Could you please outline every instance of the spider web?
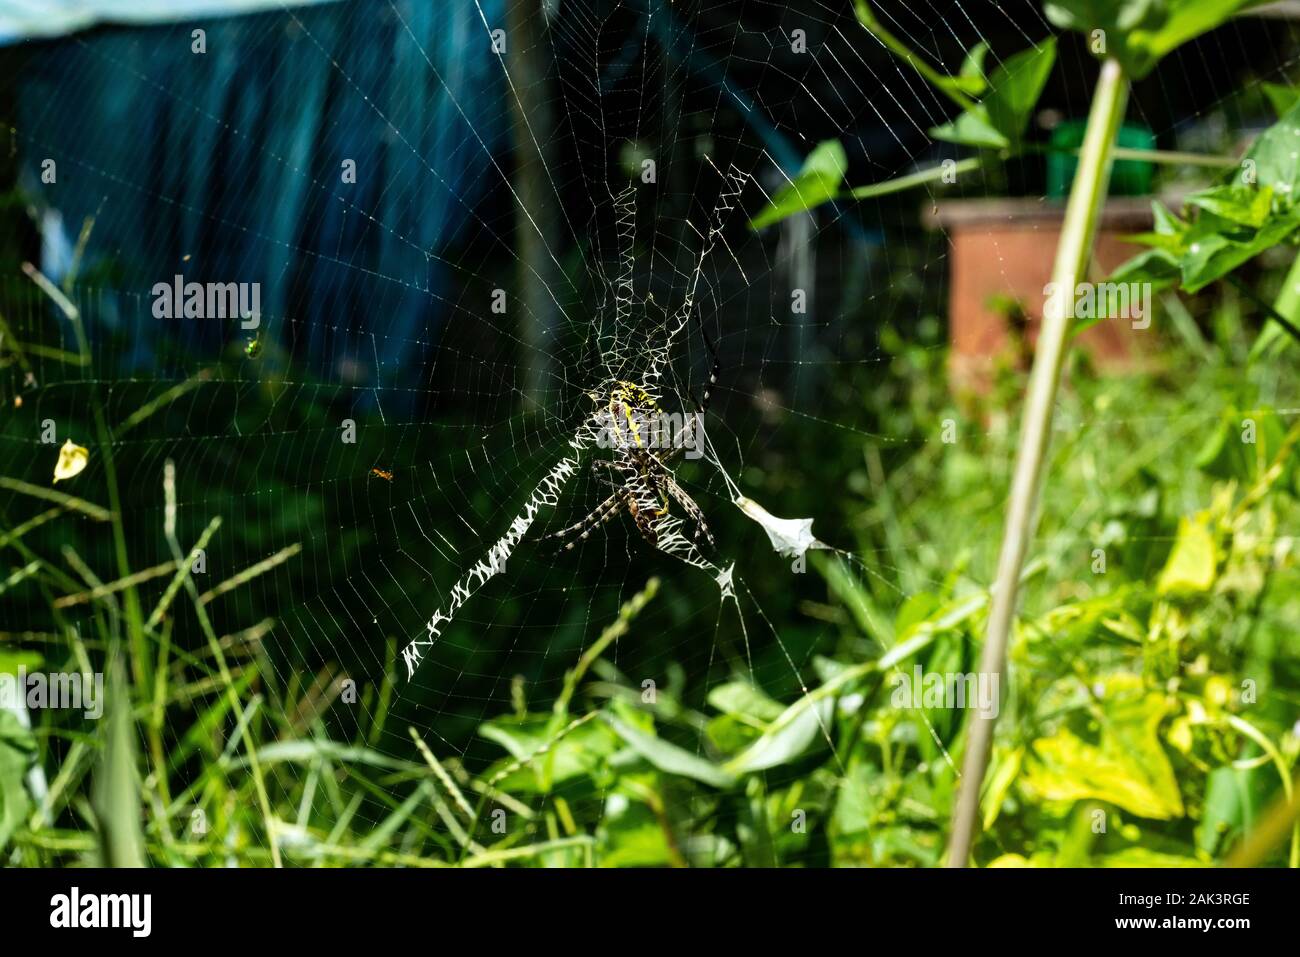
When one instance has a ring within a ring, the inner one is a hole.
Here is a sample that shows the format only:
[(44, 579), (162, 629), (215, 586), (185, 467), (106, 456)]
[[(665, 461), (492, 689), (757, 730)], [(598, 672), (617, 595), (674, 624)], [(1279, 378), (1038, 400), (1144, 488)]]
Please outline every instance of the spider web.
[[(807, 693), (818, 629), (786, 634), (783, 612), (816, 589), (815, 576), (791, 576), (791, 596), (758, 598), (746, 584), (748, 570), (783, 561), (736, 505), (792, 430), (854, 435), (878, 447), (916, 443), (914, 436), (875, 433), (823, 401), (838, 379), (888, 371), (868, 319), (910, 321), (948, 266), (943, 238), (922, 239), (907, 253), (919, 292), (889, 283), (863, 261), (896, 268), (890, 236), (914, 227), (916, 205), (829, 206), (757, 235), (746, 226), (822, 138), (840, 138), (851, 153), (851, 182), (882, 181), (940, 157), (927, 131), (949, 118), (950, 106), (858, 24), (849, 5), (575, 0), (541, 3), (513, 22), (500, 3), (451, 4), (443, 15), (494, 92), (479, 98), (438, 52), (414, 4), (377, 0), (346, 5), (345, 30), (330, 29), (322, 12), (288, 7), (236, 23), (235, 63), (292, 55), (329, 64), (334, 115), (382, 130), (391, 160), (377, 192), (359, 194), (338, 183), (339, 152), (318, 160), (267, 145), (188, 93), (184, 80), (89, 38), (65, 40), (89, 62), (139, 80), (183, 118), (198, 143), (249, 154), (279, 185), (305, 194), (313, 221), (343, 220), (337, 249), (286, 239), (230, 200), (207, 210), (150, 164), (106, 163), (92, 142), (54, 142), (49, 123), (15, 121), (12, 148), (26, 157), (56, 156), (65, 175), (93, 179), (103, 199), (91, 210), (62, 210), (73, 232), (83, 214), (95, 217), (86, 261), (112, 253), (97, 243), (147, 224), (115, 218), (125, 197), (204, 216), (206, 230), (274, 252), (285, 272), (299, 259), (330, 267), (338, 279), (263, 314), (257, 358), (237, 358), (249, 338), (231, 325), (178, 332), (183, 350), (159, 339), (148, 287), (84, 279), (70, 294), (88, 328), (85, 367), (34, 353), (6, 386), (33, 420), (87, 417), (71, 400), (72, 388), (97, 387), (109, 421), (121, 424), (172, 389), (165, 418), (114, 435), (125, 512), (146, 527), (164, 526), (163, 464), (175, 462), (182, 541), (193, 541), (214, 513), (227, 523), (206, 550), (214, 583), (240, 575), (251, 542), (264, 554), (262, 573), (210, 599), (230, 630), (264, 620), (280, 677), (306, 685), (323, 661), (364, 682), (401, 663), (405, 678), (399, 712), (468, 763), (490, 753), (472, 730), (512, 707), (512, 679), (521, 674), (531, 700), (552, 699), (566, 670), (652, 575), (665, 579), (670, 598), (651, 606), (606, 656), (629, 687), (651, 678), (679, 690), (675, 667), (695, 675), (695, 697), (724, 674)], [(667, 409), (686, 412), (706, 382), (712, 362), (696, 324), (716, 343), (722, 369), (705, 425), (708, 455), (674, 473), (707, 518), (718, 548), (704, 551), (673, 511), (654, 550), (623, 516), (563, 553), (542, 538), (581, 519), (611, 493), (590, 465), (597, 454), (590, 396), (615, 379), (641, 383)], [(876, 5), (889, 28), (934, 62), (949, 63), (995, 28), (1015, 51), (1048, 35), (1037, 4)], [(381, 97), (353, 68), (355, 50), (383, 40), (423, 72), (426, 93)], [(73, 325), (16, 281), (6, 286), (7, 316), (20, 338), (52, 335), (69, 354), (79, 350)], [(439, 193), (460, 224), (456, 239), (431, 245), (419, 227), (423, 192)], [(454, 157), (439, 153), (420, 108), (436, 97), (467, 133)], [(6, 459), (29, 464), (33, 482), (48, 470), (36, 428), (5, 432)], [(895, 571), (873, 556), (852, 556), (850, 534), (817, 515), (819, 533), (861, 575)], [(834, 495), (842, 481), (811, 457), (791, 481), (816, 495)], [(50, 83), (50, 115), (75, 116), (72, 79)], [(158, 236), (179, 271), (199, 236)], [(385, 315), (417, 300), (424, 327), (396, 328)], [(147, 362), (114, 372), (124, 344), (151, 344)], [(153, 28), (157, 43), (187, 43), (186, 26)], [(342, 238), (371, 241), (387, 255), (360, 259)], [(898, 604), (937, 581), (891, 583)], [(762, 504), (779, 516), (804, 515), (765, 493)], [(795, 286), (813, 300), (806, 315), (790, 309)], [(222, 278), (275, 281), (250, 260), (248, 274)], [(43, 627), (35, 620), (5, 624), (12, 633)], [(410, 748), (386, 737), (378, 746), (395, 755)], [(170, 558), (160, 540), (146, 562)], [(340, 440), (351, 421), (359, 441)]]

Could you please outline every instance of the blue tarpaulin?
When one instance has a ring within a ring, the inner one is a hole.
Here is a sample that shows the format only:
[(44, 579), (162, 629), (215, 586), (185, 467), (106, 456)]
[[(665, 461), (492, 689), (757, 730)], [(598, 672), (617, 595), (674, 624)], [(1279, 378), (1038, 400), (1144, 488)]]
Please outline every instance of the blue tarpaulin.
[(215, 16), (229, 16), (324, 2), (333, 0), (1, 0), (0, 5), (0, 44), (35, 38), (44, 38), (65, 35), (103, 23), (145, 25)]
[[(50, 269), (90, 215), (96, 221), (82, 276), (121, 293), (105, 299), (93, 320), (110, 325), (139, 314), (153, 285), (183, 272), (188, 280), (258, 282), (269, 336), (284, 338), (291, 320), (295, 352), (332, 378), (343, 368), (409, 369), (421, 349), (434, 341), (449, 311), (447, 244), (474, 218), (475, 205), (500, 176), (491, 160), (510, 128), (502, 71), (475, 3), (399, 2), (394, 5), (361, 1), (273, 9), (249, 15), (100, 30), (31, 44), (16, 83), (20, 185), (41, 212)], [(154, 360), (151, 342), (133, 343), (137, 366)], [(210, 345), (230, 330), (184, 331)], [(42, 162), (57, 162), (57, 182), (42, 182)], [(500, 0), (481, 4), (490, 23), (500, 15)], [(206, 51), (195, 54), (190, 36), (200, 25)], [(250, 4), (190, 4), (234, 10)], [(355, 184), (344, 177), (348, 162), (355, 162)], [(99, 15), (127, 4), (99, 3)]]

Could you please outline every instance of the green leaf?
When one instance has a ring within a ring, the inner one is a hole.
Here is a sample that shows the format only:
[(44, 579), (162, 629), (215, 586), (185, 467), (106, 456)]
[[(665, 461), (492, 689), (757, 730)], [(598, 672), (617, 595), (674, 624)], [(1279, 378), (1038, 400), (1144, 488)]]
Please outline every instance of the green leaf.
[(1202, 818), (1196, 829), (1196, 847), (1204, 853), (1216, 855), (1231, 847), (1240, 836), (1253, 825), (1257, 811), (1255, 794), (1250, 785), (1251, 771), (1224, 766), (1214, 769), (1207, 777)]
[(1249, 469), (1239, 447), (1241, 443), (1234, 441), (1236, 409), (1228, 409), (1221, 416), (1216, 426), (1207, 438), (1199, 452), (1196, 461), (1197, 467), (1211, 475), (1222, 478), (1246, 478), (1249, 474)]
[(764, 734), (739, 755), (725, 765), (728, 772), (738, 775), (762, 770), (788, 763), (803, 755), (820, 736), (830, 719), (834, 702), (832, 698), (824, 698), (812, 704), (806, 695), (787, 709)]
[(1202, 213), (1187, 239), (1187, 252), (1181, 263), (1183, 287), (1186, 292), (1193, 293), (1227, 274), (1264, 251), (1281, 243), (1300, 227), (1300, 206), (1282, 214), (1275, 214), (1260, 230), (1244, 230), (1208, 211)]
[[(1266, 406), (1245, 413), (1232, 406), (1225, 409), (1214, 429), (1199, 452), (1196, 461), (1197, 467), (1216, 478), (1246, 482), (1256, 481), (1262, 469), (1270, 466), (1283, 447), (1285, 440), (1285, 429), (1274, 410)], [(1283, 488), (1287, 487), (1291, 466), (1288, 462), (1278, 484)], [(1246, 441), (1248, 420), (1254, 423), (1254, 441)]]
[(878, 771), (865, 763), (855, 763), (840, 781), (831, 820), (834, 838), (869, 832), (876, 815), (876, 800), (872, 793), (872, 783), (881, 779)]
[(554, 740), (553, 714), (537, 713), (521, 716), (505, 716), (483, 723), (478, 730), (479, 735), (504, 747), (517, 762), (537, 758), (528, 766), (532, 772), (510, 778), (509, 786), (547, 792), (552, 786), (575, 778), (595, 776), (606, 759), (618, 749), (618, 740), (608, 729), (596, 722), (589, 722), (558, 740)]
[(970, 96), (977, 97), (984, 93), (988, 86), (984, 64), (989, 49), (986, 41), (980, 41), (968, 50), (958, 76), (954, 78), (957, 89)]
[(1044, 12), (1052, 25), (1086, 34), (1094, 54), (1114, 56), (1131, 79), (1141, 79), (1166, 55), (1184, 43), (1222, 24), (1234, 14), (1257, 0), (1050, 0), (1044, 4)]
[(869, 636), (885, 646), (894, 644), (895, 635), (887, 613), (875, 600), (874, 596), (862, 585), (858, 578), (850, 574), (844, 562), (827, 560), (821, 553), (813, 553), (813, 565), (824, 576), (831, 594), (844, 606), (863, 635)]
[(1099, 744), (1091, 744), (1064, 727), (1052, 736), (1035, 740), (1025, 778), (1025, 787), (1042, 799), (1057, 801), (1100, 800), (1116, 805), (1140, 817), (1165, 820), (1183, 816), (1184, 809), (1173, 770), (1158, 738), (1158, 728), (1169, 707), (1164, 694), (1143, 690), (1142, 679), (1132, 674), (1116, 674), (1105, 680), (1102, 690), (1103, 718)]
[[(1126, 236), (1127, 241), (1151, 247), (1120, 265), (1107, 279), (1117, 283), (1150, 283), (1155, 291), (1174, 287), (1182, 278), (1181, 261), (1186, 252), (1186, 237), (1192, 225), (1181, 219), (1160, 202), (1152, 201), (1153, 231)], [(1076, 333), (1098, 322), (1099, 317), (1077, 321), (1074, 329)]]
[(1021, 768), (1024, 757), (1024, 747), (995, 749), (990, 770), (981, 800), (982, 827), (986, 831), (990, 830), (1000, 814), (1006, 797)]
[(1209, 529), (1207, 519), (1192, 520), (1184, 516), (1180, 521), (1174, 546), (1157, 582), (1157, 592), (1161, 595), (1188, 594), (1204, 593), (1211, 588), (1215, 580), (1218, 560), (1214, 538)]
[(828, 140), (819, 144), (806, 159), (798, 175), (772, 198), (771, 203), (750, 221), (751, 229), (758, 230), (797, 213), (811, 209), (835, 198), (842, 186), (847, 169), (847, 158), (843, 147), (838, 141)]
[(743, 682), (737, 681), (718, 685), (708, 693), (708, 703), (725, 714), (739, 716), (765, 725), (779, 716), (784, 709), (782, 705), (753, 685)]
[(987, 108), (978, 104), (974, 109), (963, 112), (953, 121), (930, 130), (930, 134), (937, 139), (978, 148), (1001, 150), (1009, 148), (1010, 142), (1007, 136), (997, 129), (988, 115)]
[(734, 754), (751, 744), (761, 733), (762, 725), (757, 726), (751, 721), (729, 714), (723, 714), (710, 719), (705, 727), (705, 734), (715, 750), (721, 753)]
[[(1151, 283), (1154, 291), (1170, 288), (1178, 283), (1182, 276), (1180, 260), (1178, 256), (1164, 249), (1156, 248), (1141, 253), (1120, 265), (1109, 278), (1110, 283)], [(1102, 320), (1103, 316), (1097, 315), (1090, 318), (1080, 318), (1076, 325), (1076, 332)]]
[(1151, 203), (1153, 219), (1153, 230), (1146, 232), (1126, 235), (1126, 241), (1181, 256), (1185, 251), (1187, 235), (1192, 225), (1179, 217), (1157, 200)]
[(1271, 187), (1262, 185), (1257, 188), (1237, 183), (1213, 187), (1187, 196), (1187, 203), (1197, 206), (1231, 222), (1257, 229), (1264, 225), (1268, 218), (1272, 207), (1273, 191)]
[(146, 867), (142, 819), (139, 773), (136, 754), (137, 734), (131, 710), (125, 668), (119, 657), (110, 660), (108, 680), (108, 708), (99, 730), (100, 752), (92, 789), (91, 802), (96, 820), (102, 864), (108, 867)]
[(1294, 205), (1300, 185), (1300, 160), (1297, 156), (1296, 142), (1300, 134), (1300, 102), (1297, 102), (1271, 126), (1254, 141), (1244, 158), (1250, 165), (1243, 161), (1242, 171), (1252, 173), (1256, 184), (1272, 189), (1281, 202)]
[(17, 675), (21, 667), (30, 672), (39, 669), (45, 660), (39, 652), (25, 651), (14, 651), (0, 650), (0, 674), (6, 674)]
[(1170, 257), (1176, 257), (1183, 291), (1193, 293), (1220, 279), (1268, 249), (1292, 240), (1300, 225), (1300, 155), (1295, 147), (1300, 131), (1300, 103), (1294, 104), (1276, 124), (1259, 136), (1243, 160), (1241, 171), (1235, 173), (1224, 183), (1191, 195), (1187, 203), (1200, 211), (1193, 223), (1182, 222), (1158, 205), (1155, 231), (1131, 238), (1166, 252), (1169, 256), (1152, 256), (1128, 262), (1120, 269), (1132, 277), (1164, 282), (1168, 277)]
[(1055, 60), (1056, 50), (1055, 40), (1050, 38), (1038, 46), (1023, 51), (1009, 58), (992, 73), (988, 80), (988, 92), (974, 109), (965, 111), (953, 121), (932, 130), (930, 134), (939, 139), (980, 148), (1007, 149), (1019, 146), (1030, 116), (1042, 92)]
[(1282, 117), (1298, 104), (1300, 104), (1300, 88), (1294, 86), (1263, 82), (1261, 88), (1277, 116)]
[(15, 714), (7, 710), (0, 709), (0, 850), (5, 848), (14, 830), (21, 826), (30, 809), (30, 800), (25, 784), (25, 778), (36, 757), (37, 747), (35, 738), (31, 730), (23, 725)]
[(604, 711), (601, 716), (613, 731), (635, 752), (659, 770), (669, 774), (690, 778), (718, 788), (728, 788), (735, 782), (732, 774), (715, 764), (658, 737), (636, 728), (610, 713)]
[(1167, 287), (1179, 280), (1185, 292), (1194, 293), (1232, 272), (1264, 251), (1291, 240), (1300, 228), (1300, 205), (1295, 202), (1300, 185), (1300, 165), (1295, 144), (1300, 134), (1300, 103), (1255, 141), (1243, 162), (1243, 173), (1234, 173), (1228, 181), (1189, 196), (1188, 205), (1199, 210), (1194, 222), (1182, 220), (1158, 203), (1153, 204), (1154, 230), (1128, 238), (1153, 248), (1123, 264), (1111, 277), (1116, 281), (1152, 282), (1158, 289)]
[(1106, 868), (1179, 868), (1204, 867), (1205, 863), (1197, 858), (1161, 852), (1137, 846), (1133, 846), (1117, 852), (1099, 857), (1096, 861), (1097, 865)]
[(939, 596), (926, 592), (919, 592), (908, 597), (897, 613), (894, 624), (894, 632), (898, 639), (909, 637), (914, 629), (930, 619), (940, 610), (942, 604)]
[(609, 801), (607, 806), (616, 810), (606, 812), (601, 821), (600, 832), (601, 847), (600, 864), (604, 867), (660, 867), (670, 865), (673, 859), (664, 827), (650, 808), (640, 801)]
[(1163, 236), (1182, 237), (1189, 227), (1188, 223), (1168, 209), (1163, 203), (1153, 200), (1152, 209), (1154, 229), (1156, 233)]

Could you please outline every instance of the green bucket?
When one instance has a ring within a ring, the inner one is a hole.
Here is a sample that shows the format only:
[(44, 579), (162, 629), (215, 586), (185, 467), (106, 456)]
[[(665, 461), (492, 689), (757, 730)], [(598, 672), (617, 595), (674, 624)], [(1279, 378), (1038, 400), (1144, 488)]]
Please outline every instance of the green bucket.
[[(1069, 120), (1061, 123), (1054, 128), (1050, 140), (1052, 150), (1047, 157), (1047, 194), (1049, 198), (1064, 199), (1068, 194), (1077, 164), (1077, 157), (1070, 150), (1076, 150), (1082, 145), (1087, 122), (1080, 120)], [(1109, 191), (1111, 196), (1142, 196), (1150, 194), (1154, 168), (1150, 162), (1135, 160), (1117, 160), (1113, 165)], [(1131, 149), (1154, 150), (1156, 145), (1154, 133), (1145, 126), (1125, 123), (1120, 129), (1117, 138), (1117, 146)]]

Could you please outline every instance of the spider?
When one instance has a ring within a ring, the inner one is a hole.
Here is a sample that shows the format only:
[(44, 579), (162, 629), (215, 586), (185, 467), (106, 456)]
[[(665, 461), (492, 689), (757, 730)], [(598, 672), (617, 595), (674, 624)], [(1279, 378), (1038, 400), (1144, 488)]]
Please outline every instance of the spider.
[(713, 363), (701, 400), (695, 403), (697, 411), (673, 447), (663, 450), (657, 431), (642, 429), (648, 423), (663, 422), (663, 412), (655, 398), (642, 386), (625, 380), (612, 381), (606, 397), (594, 396), (602, 407), (599, 413), (613, 439), (614, 457), (593, 462), (593, 470), (605, 469), (612, 475), (602, 480), (614, 486), (614, 491), (581, 520), (545, 537), (564, 541), (563, 550), (568, 552), (595, 530), (626, 510), (641, 535), (652, 547), (660, 548), (660, 527), (669, 514), (672, 501), (678, 503), (695, 528), (693, 543), (703, 537), (711, 547), (717, 547), (702, 510), (679, 484), (669, 466), (680, 453), (700, 439), (695, 433), (707, 410), (720, 368), (720, 359), (701, 322), (701, 333)]

